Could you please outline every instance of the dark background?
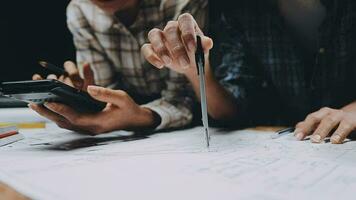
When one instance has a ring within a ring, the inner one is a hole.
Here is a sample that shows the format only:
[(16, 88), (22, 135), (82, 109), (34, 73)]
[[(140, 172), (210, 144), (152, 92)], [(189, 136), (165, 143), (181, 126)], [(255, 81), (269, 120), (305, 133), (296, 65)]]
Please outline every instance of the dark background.
[(70, 0), (37, 0), (35, 1), (6, 1), (2, 3), (0, 11), (0, 82), (4, 81), (27, 80), (31, 79), (33, 73), (37, 72), (45, 74), (45, 72), (37, 63), (38, 60), (45, 60), (57, 65), (61, 66), (64, 61), (69, 59), (73, 61), (75, 54), (71, 35), (66, 26), (66, 7)]
[[(70, 0), (37, 0), (33, 1), (5, 1), (1, 3), (0, 12), (0, 81), (29, 80), (35, 72), (44, 75), (48, 73), (36, 63), (40, 60), (45, 60), (61, 67), (65, 60), (75, 60), (75, 52), (71, 35), (66, 25), (66, 8)], [(213, 19), (220, 9), (221, 2), (227, 0), (220, 0), (219, 2), (215, 1), (209, 1), (211, 8), (210, 13)]]

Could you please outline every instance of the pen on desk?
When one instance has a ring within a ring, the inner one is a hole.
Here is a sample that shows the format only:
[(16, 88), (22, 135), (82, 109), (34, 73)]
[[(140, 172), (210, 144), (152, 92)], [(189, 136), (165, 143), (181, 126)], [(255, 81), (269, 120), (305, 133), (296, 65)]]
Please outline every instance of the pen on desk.
[(276, 132), (272, 137), (272, 139), (276, 139), (285, 135), (287, 135), (292, 133), (296, 130), (295, 129), (294, 127), (288, 127), (290, 128), (283, 129), (279, 131)]
[(52, 64), (45, 61), (39, 61), (38, 63), (43, 67), (50, 70), (51, 71), (57, 74), (58, 75), (70, 76), (69, 75), (64, 69), (63, 69)]
[(197, 35), (197, 47), (195, 55), (197, 69), (199, 78), (200, 86), (201, 106), (202, 116), (202, 120), (204, 128), (207, 146), (209, 149), (210, 143), (210, 137), (208, 120), (207, 105), (206, 87), (205, 84), (205, 72), (204, 68), (205, 64), (205, 60), (204, 51), (202, 45), (201, 37)]

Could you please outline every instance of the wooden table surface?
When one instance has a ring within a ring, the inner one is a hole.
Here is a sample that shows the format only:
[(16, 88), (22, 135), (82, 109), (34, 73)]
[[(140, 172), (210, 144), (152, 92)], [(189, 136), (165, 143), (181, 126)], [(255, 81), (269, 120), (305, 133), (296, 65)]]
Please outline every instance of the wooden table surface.
[(12, 188), (5, 184), (1, 182), (0, 183), (0, 200), (30, 200), (30, 199), (21, 194)]

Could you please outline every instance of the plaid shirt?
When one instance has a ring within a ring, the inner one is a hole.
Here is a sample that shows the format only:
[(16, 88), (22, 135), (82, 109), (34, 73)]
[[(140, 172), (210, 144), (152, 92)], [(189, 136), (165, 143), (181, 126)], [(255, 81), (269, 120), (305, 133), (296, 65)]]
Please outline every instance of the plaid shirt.
[(247, 0), (241, 0), (238, 8), (228, 11), (220, 15), (217, 23), (214, 23), (213, 30), (219, 30), (219, 34), (215, 35), (215, 44), (219, 44), (219, 54), (221, 59), (217, 60), (216, 73), (222, 85), (233, 94), (239, 107), (243, 119), (254, 119), (242, 123), (255, 124), (291, 124), (304, 119), (306, 115), (325, 106), (336, 108), (340, 108), (356, 100), (356, 66), (355, 62), (356, 54), (356, 0), (321, 0), (327, 11), (327, 16), (319, 30), (318, 39), (318, 47), (314, 55), (308, 56), (284, 23), (283, 19), (276, 6), (264, 3), (267, 1)]
[(148, 42), (147, 36), (149, 31), (154, 27), (163, 28), (168, 21), (176, 19), (182, 13), (189, 12), (197, 18), (198, 23), (202, 26), (204, 23), (206, 12), (207, 0), (141, 0), (140, 7), (138, 15), (134, 23), (127, 28), (119, 21), (117, 17), (107, 14), (96, 6), (89, 0), (72, 0), (67, 9), (68, 25), (74, 37), (74, 41), (77, 51), (77, 63), (81, 63), (86, 62), (90, 63), (95, 75), (96, 84), (103, 86), (125, 90), (134, 98), (136, 102), (158, 113), (161, 117), (161, 123), (157, 129), (180, 127), (184, 126), (190, 123), (192, 119), (192, 95), (191, 88), (184, 76), (167, 69), (159, 70), (146, 62), (139, 50), (143, 44)]

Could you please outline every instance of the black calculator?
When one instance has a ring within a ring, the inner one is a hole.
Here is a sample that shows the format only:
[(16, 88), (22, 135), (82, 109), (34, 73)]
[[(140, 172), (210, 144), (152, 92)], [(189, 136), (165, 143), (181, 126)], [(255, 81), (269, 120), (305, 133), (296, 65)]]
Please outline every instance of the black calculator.
[(99, 112), (105, 108), (106, 103), (98, 101), (92, 98), (88, 93), (74, 88), (59, 81), (55, 80), (35, 80), (30, 81), (26, 81), (6, 82), (1, 83), (0, 87), (0, 91), (4, 96), (16, 99), (25, 102), (29, 103), (42, 104), (46, 102), (53, 102), (62, 103), (71, 107), (79, 112), (90, 113)]

